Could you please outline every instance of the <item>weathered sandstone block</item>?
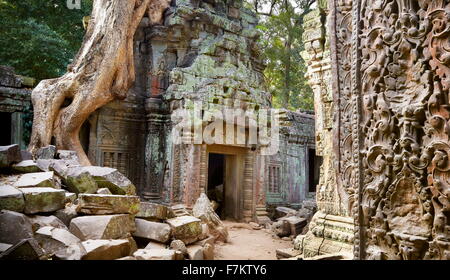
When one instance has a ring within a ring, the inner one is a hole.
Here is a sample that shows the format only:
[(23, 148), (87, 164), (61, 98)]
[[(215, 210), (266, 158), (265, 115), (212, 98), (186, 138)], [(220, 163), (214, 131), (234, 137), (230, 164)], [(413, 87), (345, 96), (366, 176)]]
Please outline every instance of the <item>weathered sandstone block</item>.
[(190, 260), (204, 260), (203, 247), (199, 245), (190, 245), (188, 246), (187, 247), (187, 253)]
[(69, 229), (73, 234), (79, 238), (84, 241), (90, 239), (117, 239), (124, 238), (132, 232), (136, 231), (136, 227), (134, 221), (130, 215), (124, 214), (118, 215), (112, 215), (90, 216), (84, 216), (75, 218), (71, 220)]
[(66, 185), (67, 189), (72, 192), (77, 194), (82, 193), (86, 193), (91, 194), (96, 193), (98, 189), (98, 185), (95, 179), (87, 172), (78, 172), (77, 166), (76, 168), (71, 168), (64, 171), (64, 175), (63, 180)]
[(183, 254), (187, 254), (187, 250), (186, 246), (183, 241), (179, 240), (173, 240), (170, 244), (170, 249), (182, 252)]
[(55, 157), (56, 151), (56, 147), (53, 145), (48, 145), (50, 146), (43, 147), (38, 149), (38, 150), (36, 153), (36, 158), (39, 159), (52, 159)]
[(120, 240), (91, 240), (83, 241), (82, 243), (87, 253), (83, 256), (82, 260), (112, 260), (122, 258), (128, 256), (132, 254), (132, 247), (129, 240), (125, 239)]
[(32, 225), (28, 218), (24, 214), (6, 210), (2, 210), (0, 213), (0, 243), (14, 244), (13, 245), (24, 239), (32, 238), (33, 234)]
[(0, 146), (0, 168), (3, 168), (8, 167), (14, 163), (20, 162), (22, 160), (20, 150), (18, 144), (13, 144), (15, 145), (4, 146)]
[(170, 238), (171, 228), (170, 226), (164, 223), (152, 222), (137, 218), (135, 220), (136, 226), (136, 230), (133, 234), (133, 236), (147, 239), (164, 243), (168, 242)]
[(208, 225), (208, 231), (204, 230), (203, 239), (208, 237), (204, 235), (210, 234), (215, 237), (217, 241), (227, 242), (228, 236), (228, 232), (225, 226), (222, 222), (219, 217), (215, 212), (211, 205), (210, 201), (205, 193), (201, 193), (195, 204), (193, 208), (193, 215), (198, 218), (204, 223)]
[(40, 247), (35, 239), (31, 238), (27, 239), (23, 239), (14, 245), (9, 248), (4, 252), (0, 256), (0, 260), (38, 260), (44, 257), (44, 251)]
[(52, 188), (56, 188), (58, 187), (55, 181), (53, 171), (49, 171), (51, 172), (43, 172), (29, 173), (21, 175), (19, 179), (14, 185), (14, 187), (20, 188), (41, 187)]
[(15, 172), (22, 173), (29, 173), (40, 172), (45, 171), (41, 169), (35, 161), (31, 160), (24, 160), (12, 166), (12, 170)]
[(131, 214), (133, 215), (139, 212), (139, 207), (140, 201), (138, 196), (113, 195), (95, 194), (80, 194), (78, 197), (79, 202), (78, 205), (78, 212), (86, 214), (96, 215), (111, 214)]
[(140, 206), (140, 210), (136, 216), (137, 217), (139, 218), (150, 219), (166, 220), (169, 216), (169, 208), (166, 206), (161, 204), (146, 202), (141, 202)]
[(52, 212), (64, 208), (65, 192), (66, 191), (52, 188), (43, 188), (39, 187), (37, 188), (22, 188), (21, 190), (24, 195), (25, 203), (24, 213), (28, 214), (32, 214), (42, 212)]
[(192, 216), (182, 216), (169, 219), (168, 218), (167, 222), (172, 229), (172, 234), (174, 238), (181, 240), (186, 244), (190, 244), (198, 240), (199, 237), (202, 233), (201, 220)]
[(84, 166), (82, 167), (71, 167), (68, 172), (72, 175), (80, 174), (86, 172), (90, 174), (94, 179), (97, 183), (99, 188), (108, 188), (113, 194), (124, 195), (136, 195), (135, 187), (132, 182), (116, 169), (107, 167), (93, 166)]
[(35, 238), (38, 243), (48, 256), (51, 256), (56, 254), (58, 259), (73, 260), (78, 260), (82, 258), (82, 256), (86, 254), (86, 252), (79, 238), (78, 238), (67, 230), (68, 229), (57, 228), (50, 226), (46, 226), (39, 229), (35, 234)]
[(4, 209), (19, 212), (23, 212), (25, 205), (23, 194), (21, 191), (11, 186), (7, 185), (2, 185), (4, 186), (0, 186), (0, 210)]
[(45, 216), (35, 215), (31, 215), (27, 217), (32, 225), (33, 231), (36, 231), (43, 227), (50, 227), (68, 230), (67, 226), (59, 219), (55, 216)]

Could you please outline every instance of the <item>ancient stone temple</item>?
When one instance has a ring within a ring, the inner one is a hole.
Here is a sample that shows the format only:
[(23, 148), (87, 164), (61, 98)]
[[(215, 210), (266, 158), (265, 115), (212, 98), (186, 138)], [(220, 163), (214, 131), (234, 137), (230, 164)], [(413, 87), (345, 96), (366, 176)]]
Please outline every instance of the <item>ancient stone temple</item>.
[(26, 128), (25, 125), (26, 120), (32, 118), (31, 111), (31, 89), (34, 85), (35, 81), (31, 78), (22, 76), (15, 74), (14, 69), (10, 67), (0, 66), (0, 115), (2, 130), (0, 141), (0, 145), (9, 145), (15, 143), (19, 144), (20, 148), (25, 149), (27, 144), (24, 138)]
[[(325, 41), (312, 42), (310, 49), (326, 49), (327, 39), (331, 48), (332, 102), (335, 122), (331, 131), (334, 138), (332, 152), (334, 173), (337, 179), (334, 185), (338, 193), (343, 211), (336, 216), (341, 224), (347, 215), (352, 217), (355, 226), (352, 240), (355, 258), (366, 259), (450, 259), (449, 215), (450, 207), (448, 178), (449, 174), (449, 133), (448, 129), (449, 113), (448, 104), (450, 66), (448, 56), (450, 2), (442, 0), (423, 1), (401, 0), (375, 1), (340, 1), (330, 0), (328, 19), (329, 27)], [(336, 226), (329, 239), (333, 240), (345, 230)], [(310, 72), (316, 59), (321, 62), (327, 61), (327, 57), (311, 58)], [(327, 11), (323, 5), (317, 12), (326, 15)], [(318, 196), (319, 209), (324, 209), (321, 205), (320, 186)], [(318, 106), (325, 106), (326, 102), (320, 101)], [(312, 233), (317, 236), (313, 226)]]
[[(95, 112), (84, 125), (80, 137), (92, 164), (117, 168), (137, 186), (140, 197), (145, 200), (171, 204), (182, 203), (191, 208), (203, 190), (221, 205), (218, 211), (222, 218), (250, 221), (266, 215), (266, 191), (268, 182), (274, 178), (268, 170), (274, 166), (267, 156), (261, 154), (261, 145), (237, 141), (238, 135), (244, 135), (247, 140), (251, 132), (259, 129), (251, 121), (247, 121), (241, 126), (225, 117), (224, 124), (233, 127), (234, 135), (226, 135), (227, 142), (209, 144), (202, 140), (198, 142), (193, 135), (194, 129), (184, 130), (181, 145), (173, 139), (173, 127), (183, 125), (176, 116), (177, 109), (198, 107), (199, 119), (194, 124), (195, 128), (204, 131), (212, 121), (205, 115), (232, 109), (257, 112), (271, 108), (271, 95), (265, 91), (261, 51), (257, 43), (256, 16), (238, 1), (228, 3), (221, 1), (177, 1), (165, 12), (163, 25), (150, 25), (145, 17), (136, 33), (134, 42), (135, 52), (136, 81), (124, 100), (113, 102)], [(289, 130), (285, 136), (285, 143), (293, 143), (294, 147), (306, 147), (295, 152), (301, 154), (299, 161), (310, 155), (306, 148), (314, 149), (312, 119), (308, 116), (293, 121), (305, 121), (305, 129), (297, 127), (297, 132), (289, 139)], [(300, 188), (304, 182), (300, 181), (295, 185), (297, 197), (283, 198), (298, 204), (306, 195)], [(298, 176), (304, 181), (306, 169)], [(297, 162), (298, 167), (305, 164)]]
[(286, 118), (288, 125), (282, 127), (280, 133), (280, 143), (279, 152), (271, 157), (267, 160), (266, 169), (267, 178), (266, 183), (267, 188), (266, 195), (267, 204), (274, 206), (287, 206), (291, 208), (298, 209), (303, 201), (307, 199), (311, 200), (315, 200), (316, 187), (319, 180), (319, 168), (321, 165), (322, 158), (316, 155), (314, 136), (314, 115), (300, 112), (296, 112), (286, 111)]

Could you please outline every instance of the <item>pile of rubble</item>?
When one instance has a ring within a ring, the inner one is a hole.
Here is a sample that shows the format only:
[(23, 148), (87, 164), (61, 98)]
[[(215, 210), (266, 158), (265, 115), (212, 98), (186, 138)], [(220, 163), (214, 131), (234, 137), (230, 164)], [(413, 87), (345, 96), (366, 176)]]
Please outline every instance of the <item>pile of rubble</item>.
[(226, 229), (212, 208), (206, 195), (201, 196), (194, 207), (192, 215), (181, 205), (171, 207), (164, 205), (140, 201), (136, 194), (135, 185), (116, 169), (96, 166), (80, 166), (75, 151), (57, 150), (53, 145), (40, 149), (33, 160), (28, 152), (20, 151), (18, 145), (0, 146), (0, 243), (0, 259), (110, 260), (114, 259), (129, 260), (175, 260), (190, 259), (197, 260), (214, 258), (214, 241), (219, 240), (226, 243), (228, 234)]
[[(307, 200), (302, 203), (302, 206), (298, 211), (287, 207), (276, 207), (273, 217), (276, 221), (266, 226), (269, 233), (271, 233), (274, 238), (280, 238), (286, 241), (292, 241), (298, 236), (306, 233), (308, 229), (308, 225), (317, 209), (316, 202)], [(299, 256), (301, 252), (293, 248), (286, 249), (277, 249), (276, 254), (278, 259), (284, 259)]]

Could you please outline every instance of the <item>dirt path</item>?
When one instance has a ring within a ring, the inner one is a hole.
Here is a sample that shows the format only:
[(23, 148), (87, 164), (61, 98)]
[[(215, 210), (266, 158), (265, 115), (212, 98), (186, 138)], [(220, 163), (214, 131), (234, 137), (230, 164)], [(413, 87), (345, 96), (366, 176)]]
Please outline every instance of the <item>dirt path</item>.
[(216, 244), (215, 249), (215, 260), (276, 260), (276, 249), (283, 248), (292, 248), (293, 246), (292, 241), (284, 241), (280, 239), (275, 239), (263, 229), (259, 230), (254, 230), (247, 224), (224, 221), (228, 228), (229, 234), (229, 242), (224, 244)]

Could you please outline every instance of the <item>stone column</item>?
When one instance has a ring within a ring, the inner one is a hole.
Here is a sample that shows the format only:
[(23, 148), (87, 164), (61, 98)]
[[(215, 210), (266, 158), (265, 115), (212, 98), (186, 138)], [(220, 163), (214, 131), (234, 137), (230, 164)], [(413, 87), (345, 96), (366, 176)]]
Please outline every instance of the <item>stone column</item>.
[(243, 219), (245, 222), (249, 222), (253, 220), (253, 200), (254, 202), (253, 195), (254, 194), (253, 187), (254, 153), (255, 152), (249, 151), (245, 154), (244, 163), (244, 171), (243, 196)]
[(336, 170), (334, 164), (334, 139), (335, 127), (333, 123), (333, 95), (331, 77), (331, 65), (330, 48), (328, 38), (327, 21), (328, 9), (322, 0), (317, 8), (305, 16), (304, 31), (303, 39), (305, 43), (305, 51), (301, 54), (308, 64), (307, 76), (314, 93), (316, 148), (316, 154), (323, 157), (323, 162), (320, 168), (320, 180), (317, 189), (316, 198), (318, 209), (310, 224), (308, 234), (296, 237), (295, 248), (302, 250), (304, 257), (310, 257), (321, 254), (340, 253), (350, 256), (352, 255), (353, 230), (353, 220), (348, 215), (348, 210), (342, 201), (336, 178)]

